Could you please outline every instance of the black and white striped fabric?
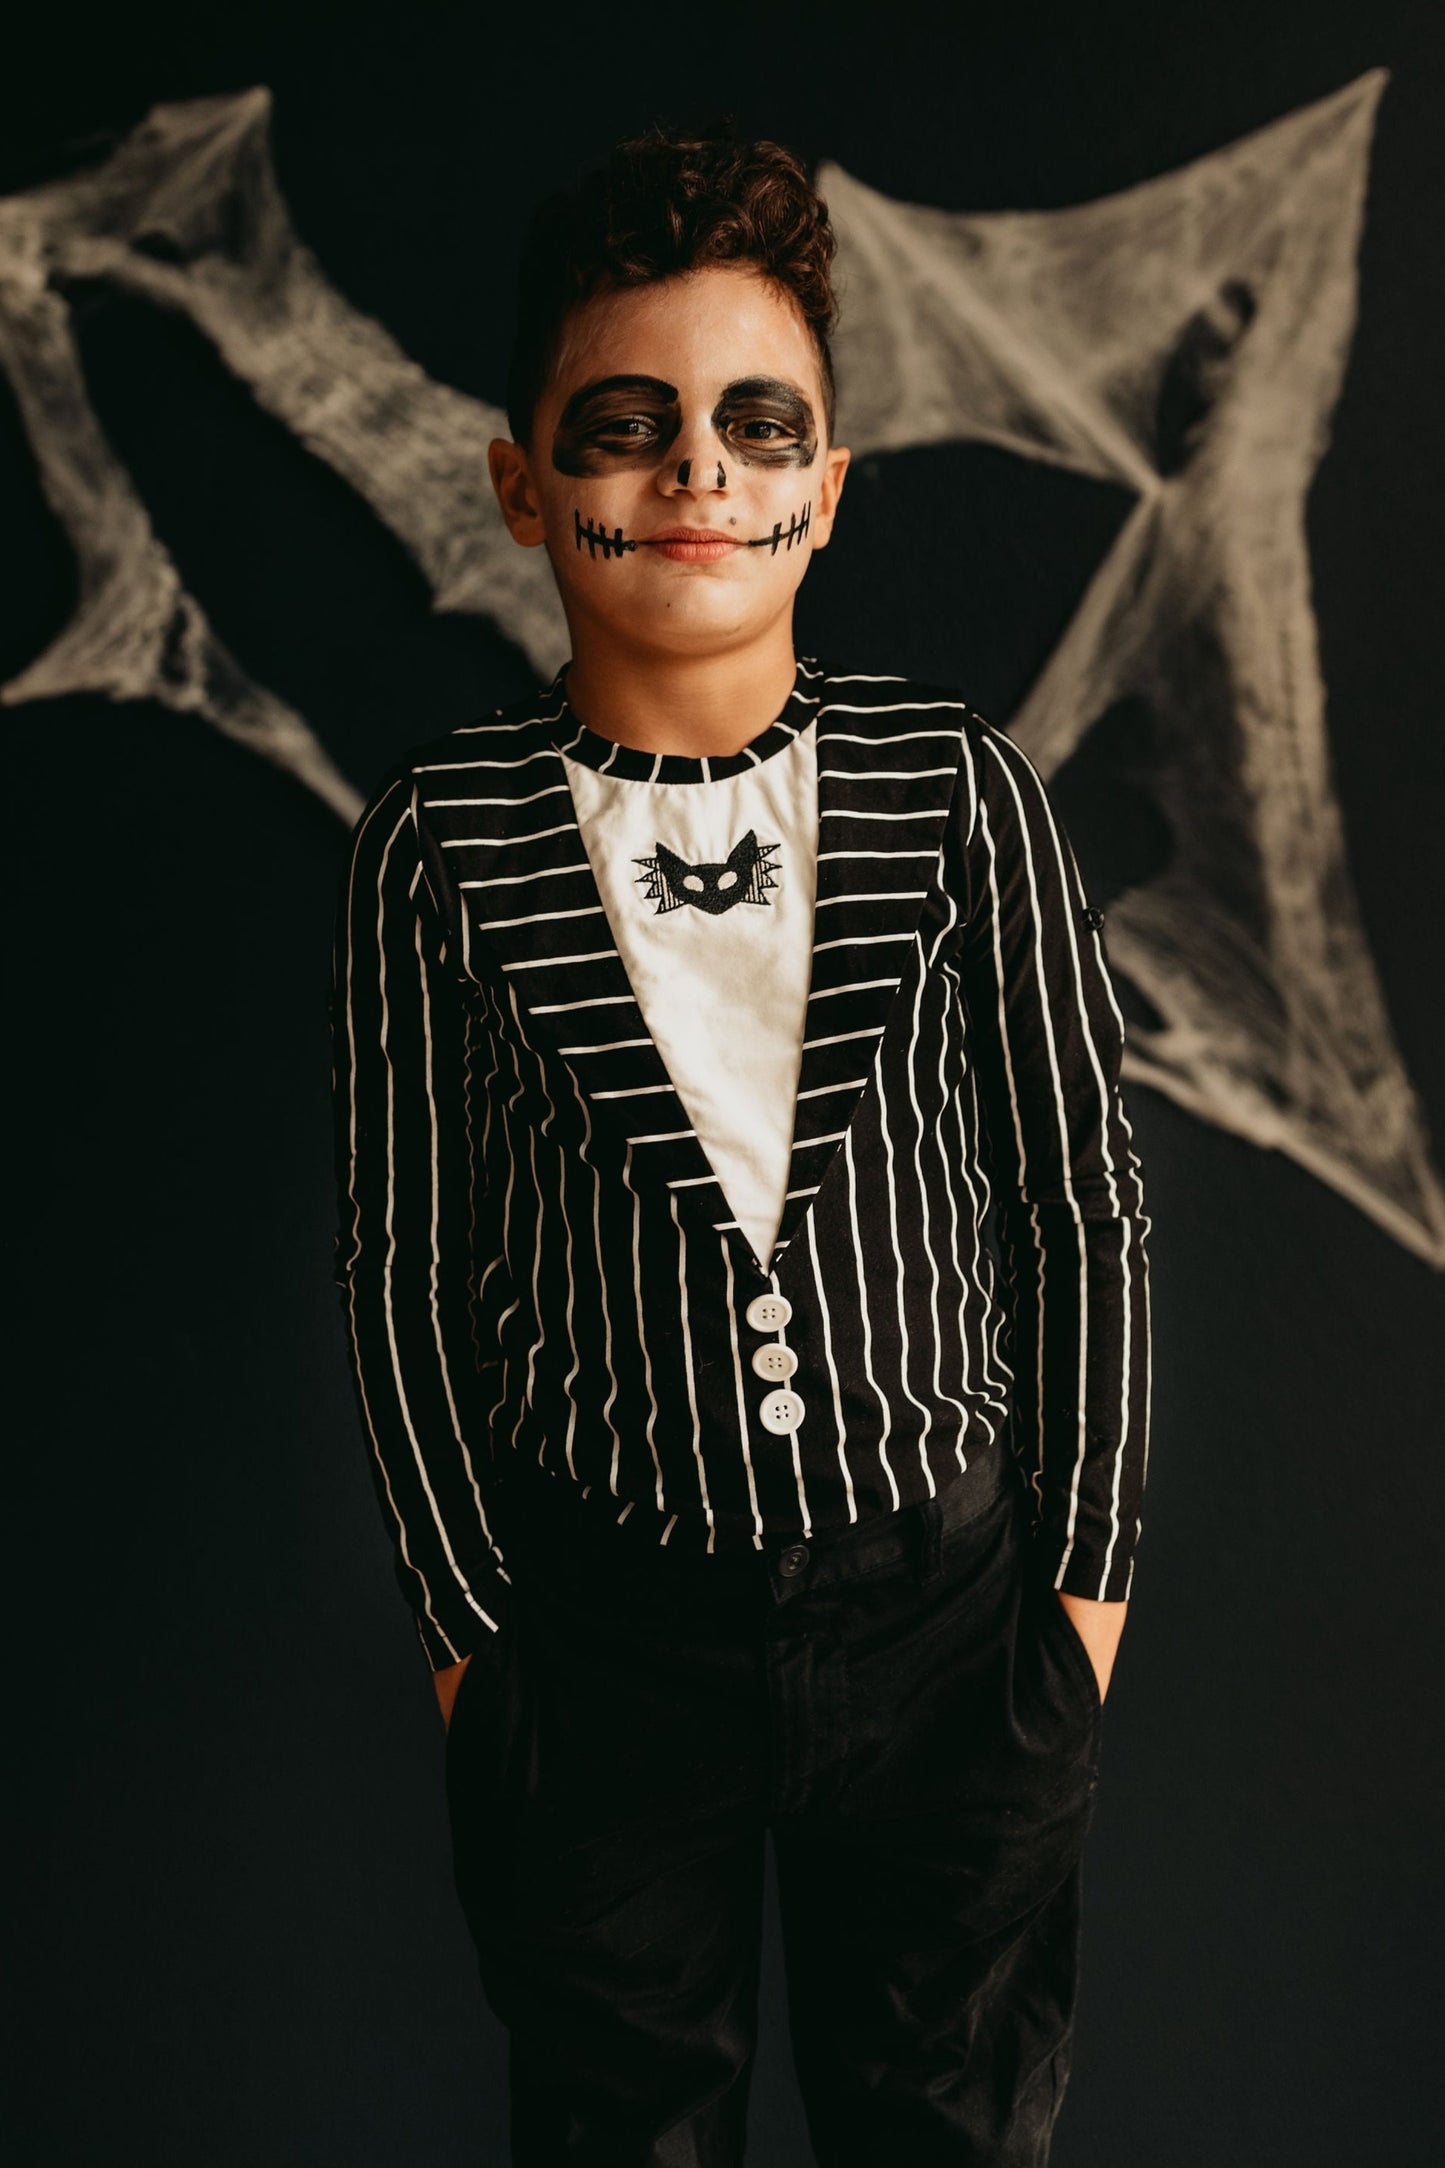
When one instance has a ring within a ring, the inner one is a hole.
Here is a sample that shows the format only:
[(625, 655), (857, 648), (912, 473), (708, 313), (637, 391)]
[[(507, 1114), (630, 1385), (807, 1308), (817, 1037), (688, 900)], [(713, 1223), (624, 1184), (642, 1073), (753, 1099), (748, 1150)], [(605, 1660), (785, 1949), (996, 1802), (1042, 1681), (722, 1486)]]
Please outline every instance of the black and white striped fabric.
[[(492, 1468), (519, 1451), (573, 1480), (609, 1514), (654, 1522), (658, 1541), (714, 1551), (852, 1523), (930, 1496), (1003, 1438), (1026, 1466), (1048, 1567), (1059, 1589), (1112, 1600), (1129, 1592), (1149, 1445), (1149, 1309), (1143, 1181), (1118, 1083), (1124, 1029), (1093, 910), (1041, 779), (1020, 749), (955, 692), (893, 677), (834, 676), (803, 659), (786, 709), (753, 746), (816, 722), (820, 838), (811, 979), (787, 1199), (776, 1252), (765, 1272), (735, 1222), (636, 1003), (585, 853), (559, 749), (569, 729), (564, 686), (416, 748), (381, 781), (358, 826), (338, 908), (333, 997), (334, 1089), (341, 1211), (335, 1254), (361, 1411), (401, 1583), (432, 1665), (456, 1662), (506, 1619), (511, 1576), (487, 1505)], [(802, 1418), (771, 1428), (791, 1394)]]

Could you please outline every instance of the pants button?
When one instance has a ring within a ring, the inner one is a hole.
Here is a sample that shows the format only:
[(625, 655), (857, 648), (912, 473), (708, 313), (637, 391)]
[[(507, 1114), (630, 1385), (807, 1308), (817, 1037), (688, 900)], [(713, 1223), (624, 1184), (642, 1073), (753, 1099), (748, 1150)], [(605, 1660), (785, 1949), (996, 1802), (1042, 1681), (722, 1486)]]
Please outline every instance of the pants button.
[(809, 1553), (805, 1544), (795, 1543), (787, 1546), (781, 1553), (778, 1561), (779, 1569), (783, 1574), (791, 1576), (801, 1571), (808, 1563)]

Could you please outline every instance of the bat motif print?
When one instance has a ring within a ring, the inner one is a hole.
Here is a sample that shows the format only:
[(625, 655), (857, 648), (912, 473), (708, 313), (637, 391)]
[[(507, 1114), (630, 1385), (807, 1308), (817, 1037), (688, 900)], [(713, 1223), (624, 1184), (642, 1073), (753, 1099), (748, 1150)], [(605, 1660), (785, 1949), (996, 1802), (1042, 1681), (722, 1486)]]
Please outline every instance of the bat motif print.
[(655, 854), (634, 859), (645, 870), (635, 878), (645, 885), (646, 900), (655, 902), (658, 915), (690, 904), (709, 915), (720, 915), (742, 902), (768, 906), (772, 899), (768, 892), (776, 887), (778, 843), (759, 844), (752, 828), (735, 845), (725, 861), (692, 864), (658, 840)]

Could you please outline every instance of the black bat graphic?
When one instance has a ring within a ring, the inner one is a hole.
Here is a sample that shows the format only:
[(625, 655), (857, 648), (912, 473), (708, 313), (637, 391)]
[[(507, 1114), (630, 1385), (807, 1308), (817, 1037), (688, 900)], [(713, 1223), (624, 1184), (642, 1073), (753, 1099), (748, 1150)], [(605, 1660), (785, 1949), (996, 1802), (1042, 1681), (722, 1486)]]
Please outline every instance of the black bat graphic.
[(759, 845), (754, 830), (749, 829), (723, 862), (692, 864), (659, 841), (654, 855), (635, 858), (644, 869), (637, 880), (646, 883), (645, 898), (656, 902), (658, 915), (689, 904), (711, 915), (723, 914), (741, 901), (765, 906), (772, 901), (768, 891), (776, 887), (776, 855), (781, 845), (774, 843)]

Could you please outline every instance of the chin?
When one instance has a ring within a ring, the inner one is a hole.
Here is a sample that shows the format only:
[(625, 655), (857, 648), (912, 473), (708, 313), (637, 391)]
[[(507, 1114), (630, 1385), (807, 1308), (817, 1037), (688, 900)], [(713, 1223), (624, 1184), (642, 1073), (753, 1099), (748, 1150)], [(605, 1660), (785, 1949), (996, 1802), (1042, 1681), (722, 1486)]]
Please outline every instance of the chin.
[(776, 619), (776, 609), (742, 611), (737, 606), (678, 609), (635, 614), (628, 622), (629, 637), (658, 651), (682, 655), (742, 645), (759, 636)]
[(759, 598), (756, 594), (744, 597), (732, 582), (691, 580), (674, 583), (668, 594), (632, 595), (626, 603), (601, 612), (594, 605), (585, 612), (594, 624), (620, 642), (659, 653), (689, 655), (720, 647), (736, 647), (765, 632), (791, 603), (791, 596)]

